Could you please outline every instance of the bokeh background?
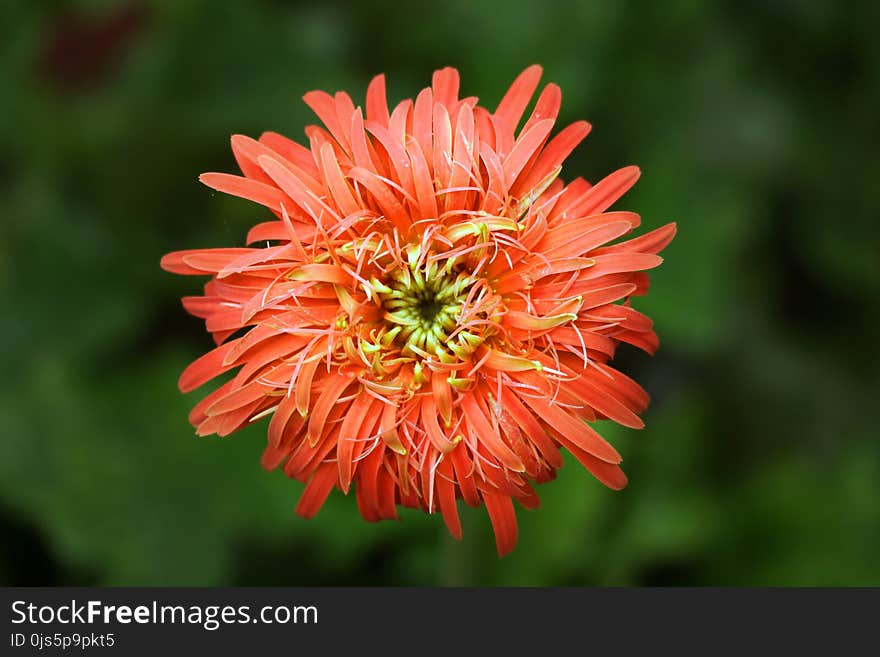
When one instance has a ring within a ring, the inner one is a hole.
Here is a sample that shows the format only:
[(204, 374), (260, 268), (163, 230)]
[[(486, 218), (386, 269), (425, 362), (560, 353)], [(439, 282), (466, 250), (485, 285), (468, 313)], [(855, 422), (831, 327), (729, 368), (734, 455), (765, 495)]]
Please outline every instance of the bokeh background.
[[(0, 30), (0, 255), (0, 584), (137, 585), (407, 584), (428, 585), (880, 585), (880, 448), (876, 418), (880, 364), (880, 252), (878, 222), (880, 68), (877, 3), (769, 1), (568, 3), (448, 0), (442, 3), (218, 2), (203, 0), (49, 2), (6, 0)], [(177, 298), (200, 289), (200, 281), (165, 274), (157, 266), (162, 253), (175, 249), (242, 244), (248, 226), (268, 217), (259, 206), (211, 192), (195, 180), (202, 171), (234, 171), (228, 135), (276, 130), (300, 139), (313, 118), (299, 97), (312, 88), (349, 90), (360, 103), (370, 77), (385, 71), (392, 101), (414, 96), (439, 66), (454, 65), (463, 73), (463, 92), (493, 107), (517, 72), (536, 61), (564, 91), (562, 123), (586, 117), (595, 128), (562, 172), (594, 180), (630, 162), (641, 165), (644, 177), (618, 206), (640, 212), (647, 229), (677, 219), (680, 230), (640, 307), (654, 317), (663, 346), (654, 359), (623, 348), (620, 366), (645, 384), (654, 399), (644, 431), (601, 427), (624, 455), (631, 485), (620, 494), (606, 490), (572, 461), (542, 492), (543, 508), (520, 513), (520, 545), (511, 556), (498, 560), (485, 513), (464, 508), (465, 541), (450, 540), (439, 517), (405, 512), (399, 522), (371, 525), (361, 521), (353, 500), (335, 492), (317, 518), (306, 522), (292, 513), (301, 485), (259, 468), (266, 423), (224, 439), (195, 437), (185, 418), (199, 393), (182, 396), (175, 386), (181, 368), (211, 345), (200, 321), (185, 315)]]

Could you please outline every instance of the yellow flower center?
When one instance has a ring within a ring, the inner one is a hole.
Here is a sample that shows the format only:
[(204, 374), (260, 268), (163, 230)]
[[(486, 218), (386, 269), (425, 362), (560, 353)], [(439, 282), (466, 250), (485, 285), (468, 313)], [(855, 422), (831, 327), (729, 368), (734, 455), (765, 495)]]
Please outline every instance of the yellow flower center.
[(467, 275), (453, 271), (445, 272), (430, 264), (426, 269), (409, 267), (394, 271), (378, 291), (385, 312), (384, 319), (399, 328), (395, 340), (406, 355), (433, 355), (444, 360), (444, 356), (455, 351), (458, 342), (449, 340), (458, 326), (465, 299), (473, 281)]
[(451, 261), (439, 266), (435, 261), (422, 266), (414, 263), (392, 271), (384, 281), (372, 281), (384, 309), (384, 319), (389, 325), (389, 332), (394, 332), (394, 341), (405, 356), (425, 358), (433, 356), (442, 362), (453, 362), (460, 359), (466, 359), (485, 339), (468, 331), (461, 326), (462, 316), (469, 293), (475, 281), (472, 277), (455, 269)]

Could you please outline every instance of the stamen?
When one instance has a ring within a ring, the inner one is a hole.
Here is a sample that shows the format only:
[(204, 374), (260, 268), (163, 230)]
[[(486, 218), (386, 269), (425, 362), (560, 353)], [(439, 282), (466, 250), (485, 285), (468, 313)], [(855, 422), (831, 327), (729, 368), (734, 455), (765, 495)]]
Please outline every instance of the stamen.
[(396, 270), (384, 281), (372, 280), (371, 284), (386, 310), (384, 318), (399, 329), (396, 340), (403, 355), (423, 359), (425, 354), (436, 357), (442, 361), (448, 360), (450, 351), (462, 357), (462, 345), (452, 342), (449, 337), (457, 328), (460, 322), (465, 299), (471, 291), (474, 281), (469, 275), (457, 271), (450, 267), (441, 267), (437, 261), (430, 258), (425, 259), (426, 248), (423, 243), (408, 249), (407, 265)]

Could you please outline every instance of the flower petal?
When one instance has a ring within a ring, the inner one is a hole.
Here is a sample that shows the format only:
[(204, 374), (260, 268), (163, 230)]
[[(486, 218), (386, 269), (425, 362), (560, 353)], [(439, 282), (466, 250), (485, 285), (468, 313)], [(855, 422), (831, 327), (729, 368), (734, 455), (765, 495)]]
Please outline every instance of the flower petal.
[(540, 65), (532, 65), (525, 69), (514, 81), (499, 103), (494, 116), (510, 133), (514, 132), (540, 80), (543, 70)]
[(587, 424), (575, 418), (560, 407), (549, 403), (546, 399), (529, 396), (518, 393), (521, 400), (531, 407), (540, 418), (550, 426), (561, 436), (582, 449), (605, 462), (618, 464), (622, 460), (618, 452)]
[(374, 121), (384, 126), (389, 125), (390, 117), (387, 102), (385, 76), (381, 74), (374, 77), (368, 85), (366, 96), (366, 115), (369, 120)]
[(640, 169), (635, 166), (628, 166), (611, 174), (586, 191), (580, 199), (569, 210), (569, 216), (584, 216), (597, 214), (603, 212), (621, 197), (633, 186), (640, 176)]
[(304, 102), (311, 108), (324, 124), (341, 147), (345, 149), (350, 149), (350, 141), (343, 128), (337, 109), (337, 104), (334, 98), (325, 92), (321, 91), (312, 91), (305, 94), (303, 97)]
[(435, 102), (444, 105), (449, 111), (455, 105), (458, 99), (459, 87), (460, 83), (458, 70), (450, 67), (447, 67), (434, 72), (432, 79), (432, 84), (433, 94)]
[(337, 449), (337, 459), (339, 474), (339, 486), (344, 493), (348, 493), (353, 475), (353, 459), (357, 458), (363, 448), (366, 437), (365, 425), (372, 422), (373, 418), (368, 419), (368, 413), (375, 404), (381, 402), (361, 391), (355, 398), (344, 417), (339, 433), (339, 437)]
[(207, 186), (218, 191), (256, 202), (270, 209), (276, 213), (280, 213), (282, 203), (290, 204), (291, 200), (280, 190), (276, 187), (247, 178), (223, 173), (204, 173), (199, 176), (199, 180)]
[(307, 484), (297, 505), (295, 510), (297, 514), (304, 518), (312, 518), (320, 510), (336, 483), (337, 475), (335, 464), (331, 463), (323, 463), (315, 472)]
[(435, 482), (438, 503), (442, 516), (450, 534), (457, 540), (462, 540), (462, 529), (458, 511), (454, 485), (452, 481), (453, 473), (451, 459), (444, 457), (437, 466), (437, 475)]
[(512, 551), (518, 541), (518, 532), (515, 512), (512, 501), (509, 496), (487, 492), (483, 492), (483, 499), (495, 534), (497, 551), (499, 556), (504, 556)]
[(521, 134), (504, 160), (503, 165), (505, 180), (512, 185), (524, 168), (529, 159), (543, 146), (554, 124), (553, 119), (546, 119), (537, 122), (526, 131)]
[(191, 391), (223, 373), (232, 369), (234, 365), (223, 364), (225, 357), (235, 346), (235, 341), (223, 344), (205, 354), (189, 365), (179, 377), (178, 386), (181, 391), (185, 393)]

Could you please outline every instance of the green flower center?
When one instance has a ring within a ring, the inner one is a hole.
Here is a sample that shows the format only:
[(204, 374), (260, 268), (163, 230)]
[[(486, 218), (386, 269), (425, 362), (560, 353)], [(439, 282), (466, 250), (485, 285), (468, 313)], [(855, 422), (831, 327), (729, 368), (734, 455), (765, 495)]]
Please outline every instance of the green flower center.
[(406, 355), (414, 356), (434, 355), (446, 361), (450, 351), (455, 352), (459, 342), (450, 338), (458, 326), (464, 302), (474, 280), (466, 275), (447, 268), (442, 270), (432, 264), (425, 268), (405, 267), (392, 273), (389, 278), (376, 288), (385, 311), (384, 318), (397, 329), (395, 341)]

